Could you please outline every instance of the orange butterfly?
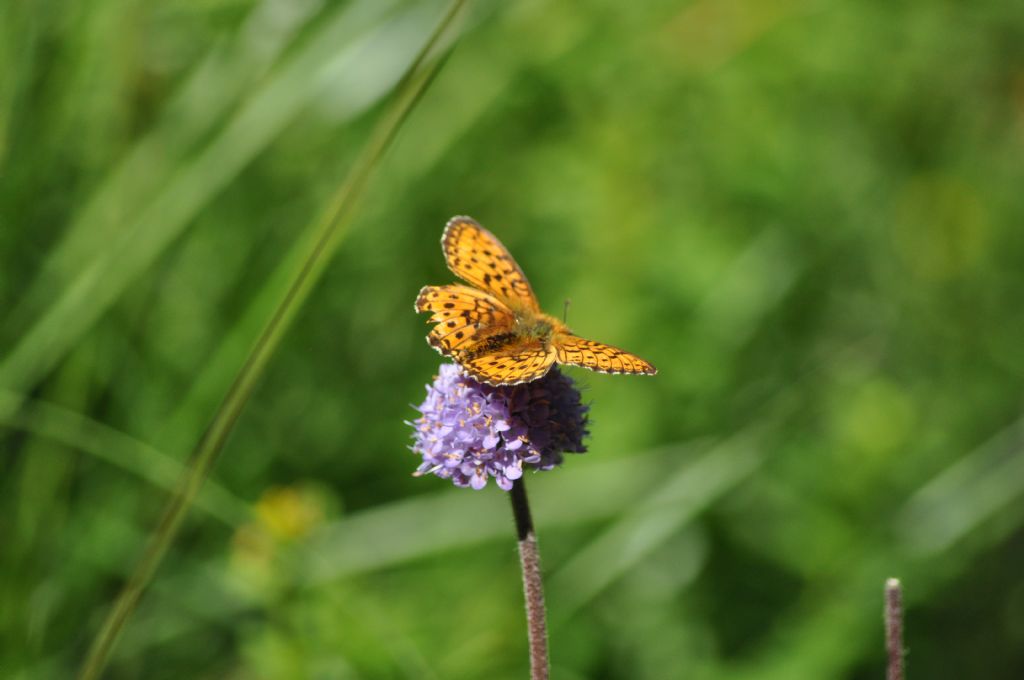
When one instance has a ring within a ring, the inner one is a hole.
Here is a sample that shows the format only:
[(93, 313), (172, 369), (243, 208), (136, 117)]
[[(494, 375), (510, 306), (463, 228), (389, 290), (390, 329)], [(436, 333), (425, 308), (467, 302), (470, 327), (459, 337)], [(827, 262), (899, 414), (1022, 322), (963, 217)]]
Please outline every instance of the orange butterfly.
[(475, 287), (458, 284), (422, 287), (415, 304), (416, 312), (433, 312), (428, 322), (437, 324), (427, 336), (427, 342), (443, 355), (451, 357), (474, 379), (492, 385), (512, 385), (535, 380), (545, 375), (555, 363), (575, 365), (605, 373), (654, 374), (658, 371), (651, 363), (615, 347), (574, 336), (564, 323), (542, 312), (530, 285), (517, 263), (496, 237), (471, 218), (459, 216), (450, 219), (441, 238), (447, 266), (456, 276)]

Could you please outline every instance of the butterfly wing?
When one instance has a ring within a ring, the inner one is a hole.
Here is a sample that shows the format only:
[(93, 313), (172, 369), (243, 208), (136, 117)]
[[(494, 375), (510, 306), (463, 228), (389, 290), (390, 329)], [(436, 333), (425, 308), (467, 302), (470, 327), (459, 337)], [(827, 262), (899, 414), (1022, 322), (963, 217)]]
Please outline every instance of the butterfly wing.
[(443, 286), (426, 286), (421, 289), (415, 304), (416, 312), (433, 312), (428, 322), (437, 324), (427, 335), (427, 342), (442, 354), (458, 359), (465, 349), (481, 341), (484, 337), (511, 329), (516, 320), (513, 313), (502, 303), (489, 294), (466, 286), (455, 284)]
[(635, 355), (615, 347), (598, 342), (584, 339), (567, 333), (558, 333), (553, 339), (552, 344), (556, 354), (556, 358), (559, 363), (580, 366), (603, 373), (620, 374), (641, 374), (652, 375), (657, 373), (657, 369), (650, 363)]
[(448, 267), (459, 278), (489, 293), (513, 310), (539, 312), (539, 305), (530, 285), (521, 269), (501, 242), (472, 218), (460, 216), (451, 219), (446, 226), (442, 239), (443, 250)]
[[(422, 289), (416, 303), (417, 312), (432, 311), (429, 322), (436, 324), (426, 339), (441, 353), (455, 359), (471, 377), (492, 385), (512, 385), (531, 381), (544, 376), (555, 362), (580, 366), (607, 373), (656, 374), (655, 367), (641, 358), (617, 348), (572, 335), (556, 320), (542, 314), (529, 282), (509, 252), (496, 237), (470, 217), (454, 217), (446, 226), (441, 243), (449, 269), (461, 279), (472, 285), (427, 286)], [(543, 319), (553, 331), (553, 336), (525, 337), (519, 321)]]
[(554, 363), (556, 358), (554, 349), (535, 339), (522, 340), (511, 338), (507, 344), (495, 346), (502, 336), (497, 336), (483, 342), (481, 347), (470, 347), (459, 361), (465, 372), (478, 381), (493, 385), (514, 385), (535, 380), (545, 375)]

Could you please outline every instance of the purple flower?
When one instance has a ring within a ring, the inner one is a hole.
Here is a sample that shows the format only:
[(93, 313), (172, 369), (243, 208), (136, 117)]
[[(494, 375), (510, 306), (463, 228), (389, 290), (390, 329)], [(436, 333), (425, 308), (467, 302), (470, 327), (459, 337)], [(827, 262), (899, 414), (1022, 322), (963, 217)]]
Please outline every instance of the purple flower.
[(554, 368), (541, 379), (519, 385), (495, 387), (480, 383), (463, 374), (456, 364), (443, 364), (432, 385), (427, 386), (427, 399), (417, 408), (422, 416), (410, 424), (415, 428), (413, 450), (424, 458), (415, 475), (433, 474), (451, 480), (457, 486), (482, 489), (491, 476), (504, 491), (511, 489), (513, 481), (522, 476), (524, 468), (546, 471), (562, 463), (562, 452), (584, 453), (588, 408), (581, 403), (581, 396), (571, 380)]

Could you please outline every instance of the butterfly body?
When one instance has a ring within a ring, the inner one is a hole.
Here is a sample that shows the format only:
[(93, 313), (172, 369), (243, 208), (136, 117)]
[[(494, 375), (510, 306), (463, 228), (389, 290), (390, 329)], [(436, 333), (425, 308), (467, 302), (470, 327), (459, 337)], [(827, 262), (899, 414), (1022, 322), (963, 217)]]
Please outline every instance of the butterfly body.
[(544, 314), (530, 315), (517, 316), (515, 328), (515, 334), (520, 338), (537, 340), (542, 342), (546, 345), (549, 344), (552, 337), (561, 324), (552, 318)]
[(479, 381), (494, 385), (518, 384), (540, 378), (556, 363), (577, 365), (607, 373), (655, 374), (656, 370), (649, 362), (617, 348), (575, 336), (563, 322), (542, 312), (525, 275), (500, 241), (470, 217), (455, 217), (447, 224), (442, 240), (446, 262), (454, 274), (471, 285), (425, 286), (420, 292), (415, 305), (417, 312), (432, 312), (429, 322), (437, 324), (427, 336), (428, 343), (444, 355), (452, 357), (470, 375)]

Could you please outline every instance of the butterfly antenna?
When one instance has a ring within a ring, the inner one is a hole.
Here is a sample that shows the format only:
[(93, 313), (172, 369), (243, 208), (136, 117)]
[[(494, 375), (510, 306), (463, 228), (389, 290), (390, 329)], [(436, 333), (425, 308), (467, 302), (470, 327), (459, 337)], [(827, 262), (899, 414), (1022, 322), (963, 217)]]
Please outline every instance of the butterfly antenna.
[(563, 322), (567, 324), (567, 317), (569, 308), (571, 304), (571, 299), (566, 298), (564, 302), (563, 313)]

